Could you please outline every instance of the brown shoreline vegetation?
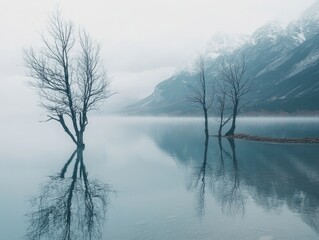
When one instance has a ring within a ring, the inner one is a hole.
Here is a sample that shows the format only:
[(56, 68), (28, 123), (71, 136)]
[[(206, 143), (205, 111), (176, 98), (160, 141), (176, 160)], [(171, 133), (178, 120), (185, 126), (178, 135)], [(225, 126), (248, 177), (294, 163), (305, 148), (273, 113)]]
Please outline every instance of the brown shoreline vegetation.
[(222, 136), (231, 139), (237, 139), (251, 141), (263, 142), (267, 143), (284, 144), (319, 144), (319, 137), (314, 137), (294, 138), (279, 138), (265, 137), (255, 136), (244, 134), (233, 134), (235, 135), (227, 136)]

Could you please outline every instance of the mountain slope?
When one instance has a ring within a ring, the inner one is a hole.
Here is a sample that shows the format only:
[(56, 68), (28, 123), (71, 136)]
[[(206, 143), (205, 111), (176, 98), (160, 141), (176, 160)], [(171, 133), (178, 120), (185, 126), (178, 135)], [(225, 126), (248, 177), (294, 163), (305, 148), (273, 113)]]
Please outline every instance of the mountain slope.
[[(276, 22), (269, 23), (256, 30), (250, 37), (244, 36), (229, 36), (220, 32), (212, 37), (205, 52), (206, 60), (211, 69), (209, 78), (218, 81), (218, 70), (221, 59), (225, 56), (234, 57), (241, 53), (245, 54), (247, 66), (247, 77), (255, 78), (252, 90), (248, 97), (249, 102), (242, 110), (246, 112), (298, 112), (319, 111), (319, 1), (305, 11), (297, 20), (293, 21), (285, 28)], [(197, 75), (190, 66), (157, 85), (152, 95), (125, 109), (125, 113), (132, 114), (173, 115), (197, 115), (200, 109), (193, 107), (187, 99), (190, 90), (190, 86), (197, 82)]]

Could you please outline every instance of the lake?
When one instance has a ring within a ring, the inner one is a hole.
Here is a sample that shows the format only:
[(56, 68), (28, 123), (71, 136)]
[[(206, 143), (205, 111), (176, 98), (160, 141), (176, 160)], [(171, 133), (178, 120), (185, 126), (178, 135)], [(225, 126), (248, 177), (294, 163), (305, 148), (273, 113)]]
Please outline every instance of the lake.
[[(41, 123), (33, 119), (7, 121), (1, 126), (0, 151), (0, 188), (1, 192), (0, 217), (0, 239), (17, 240), (24, 239), (26, 235), (43, 237), (39, 239), (61, 239), (61, 236), (75, 236), (75, 239), (94, 239), (100, 236), (104, 239), (119, 240), (161, 240), (168, 239), (181, 240), (196, 239), (200, 240), (211, 239), (231, 240), (235, 239), (262, 240), (278, 239), (283, 240), (319, 239), (319, 146), (299, 144), (272, 144), (239, 140), (231, 141), (210, 137), (206, 145), (203, 118), (149, 118), (91, 117), (85, 137), (86, 149), (73, 155), (75, 148), (61, 128), (54, 123)], [(319, 118), (241, 118), (238, 122), (236, 132), (272, 137), (310, 137), (319, 136)], [(210, 134), (215, 134), (217, 130), (217, 121), (210, 119)], [(78, 171), (75, 164), (79, 163)]]

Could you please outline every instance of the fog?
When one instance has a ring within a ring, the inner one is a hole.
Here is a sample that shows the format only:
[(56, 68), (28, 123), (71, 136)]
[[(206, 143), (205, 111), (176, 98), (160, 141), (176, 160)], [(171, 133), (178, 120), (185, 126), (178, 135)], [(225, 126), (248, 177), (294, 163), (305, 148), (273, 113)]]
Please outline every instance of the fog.
[(0, 92), (1, 110), (1, 117), (38, 114), (41, 112), (37, 104), (37, 98), (27, 86), (26, 70), (23, 66), (23, 50), (32, 46), (40, 46), (41, 40), (39, 33), (45, 32), (45, 26), (49, 15), (56, 9), (60, 9), (64, 17), (85, 28), (102, 46), (104, 62), (114, 87), (120, 92), (105, 104), (102, 113), (111, 111), (151, 94), (156, 84), (172, 75), (175, 71), (188, 63), (196, 53), (204, 49), (211, 36), (218, 31), (249, 34), (266, 22), (277, 20), (285, 23), (297, 17), (304, 10), (315, 1), (311, 0), (283, 0), (279, 1), (271, 0), (240, 0), (236, 1), (226, 0), (140, 0), (132, 1), (128, 0), (88, 1), (81, 0), (57, 1), (50, 0), (46, 1), (36, 0), (24, 1), (18, 0), (0, 1), (0, 28), (2, 32), (0, 40), (0, 60), (1, 82), (2, 86)]

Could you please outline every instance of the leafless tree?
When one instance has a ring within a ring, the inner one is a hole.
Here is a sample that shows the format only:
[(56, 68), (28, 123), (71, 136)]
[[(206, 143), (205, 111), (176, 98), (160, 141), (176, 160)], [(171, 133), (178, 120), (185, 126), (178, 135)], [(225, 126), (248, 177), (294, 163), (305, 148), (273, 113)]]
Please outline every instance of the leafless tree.
[(25, 60), (25, 64), (29, 71), (29, 75), (34, 79), (29, 84), (35, 88), (40, 96), (40, 104), (45, 108), (48, 113), (48, 121), (53, 120), (59, 122), (67, 134), (78, 147), (84, 147), (83, 134), (88, 123), (88, 113), (89, 111), (98, 109), (103, 100), (107, 99), (115, 93), (110, 89), (110, 82), (106, 75), (100, 56), (100, 45), (93, 41), (85, 30), (76, 30), (74, 24), (70, 21), (66, 21), (62, 18), (60, 13), (56, 12), (49, 20), (46, 34), (42, 36), (43, 48), (26, 50), (24, 56)]
[(246, 74), (247, 65), (246, 64), (245, 56), (243, 54), (237, 58), (233, 58), (223, 59), (219, 72), (223, 82), (225, 83), (226, 96), (231, 100), (233, 108), (232, 113), (232, 122), (231, 127), (227, 133), (225, 134), (226, 136), (233, 135), (235, 130), (236, 124), (236, 119), (239, 112), (240, 106), (244, 96), (251, 90), (251, 86), (253, 81), (253, 79), (247, 77)]
[(194, 103), (201, 107), (203, 111), (205, 122), (205, 133), (208, 137), (208, 113), (212, 106), (213, 102), (213, 93), (211, 81), (209, 81), (206, 71), (206, 67), (205, 58), (203, 55), (199, 55), (197, 59), (196, 66), (196, 70), (198, 74), (198, 81), (195, 85), (191, 86), (191, 91), (189, 96), (189, 100)]
[[(83, 239), (87, 240), (102, 239), (101, 229), (109, 200), (108, 193), (111, 191), (109, 186), (97, 180), (89, 180), (88, 175), (83, 158), (83, 148), (78, 148), (72, 155), (61, 170), (61, 173), (51, 177), (49, 181), (43, 185), (39, 195), (35, 196), (31, 201), (33, 209), (27, 216), (29, 221), (29, 226), (26, 238), (32, 240), (44, 239), (71, 240), (75, 239), (79, 240)], [(75, 157), (74, 166), (70, 177), (66, 176), (67, 169)]]
[(220, 138), (222, 134), (222, 130), (225, 125), (232, 119), (232, 115), (231, 114), (227, 115), (227, 108), (228, 108), (226, 92), (225, 86), (223, 84), (218, 87), (218, 88), (216, 96), (217, 108), (217, 116), (219, 116), (218, 122), (219, 120), (218, 137)]

